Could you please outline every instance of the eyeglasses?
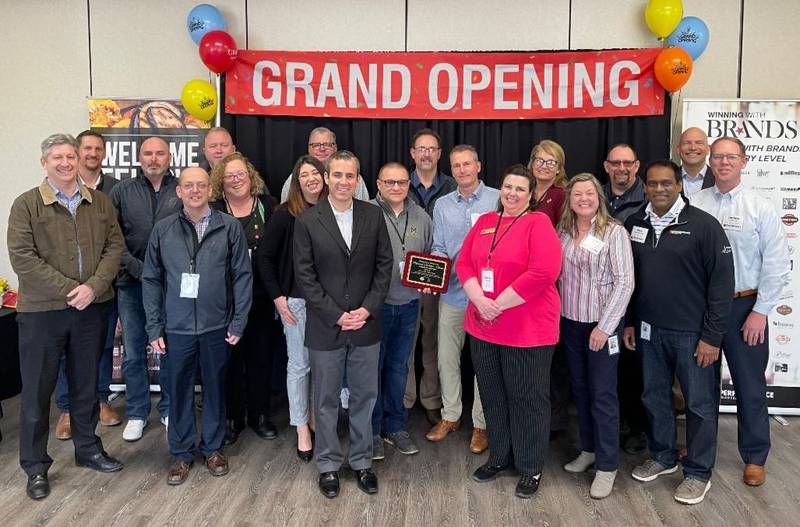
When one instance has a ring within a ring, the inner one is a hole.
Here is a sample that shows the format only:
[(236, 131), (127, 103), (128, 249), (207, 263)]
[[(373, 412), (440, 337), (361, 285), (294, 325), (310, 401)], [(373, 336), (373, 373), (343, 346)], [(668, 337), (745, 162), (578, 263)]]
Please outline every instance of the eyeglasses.
[(326, 150), (331, 149), (336, 146), (336, 142), (320, 142), (316, 143), (309, 143), (309, 148), (317, 150)]
[(715, 161), (722, 161), (723, 159), (729, 162), (735, 162), (744, 157), (740, 154), (711, 154), (710, 158)]
[(408, 187), (411, 180), (408, 179), (404, 180), (378, 180), (383, 184), (390, 188), (396, 186), (402, 188)]
[(195, 189), (197, 190), (204, 191), (208, 189), (209, 185), (208, 183), (184, 183), (180, 185), (182, 189), (186, 191), (190, 191)]
[(241, 180), (248, 178), (249, 174), (246, 172), (240, 172), (236, 173), (226, 174), (222, 177), (226, 181)]
[(441, 148), (439, 147), (414, 147), (414, 149), (417, 153), (422, 154), (432, 154), (437, 152), (441, 150)]
[(554, 168), (560, 164), (557, 160), (546, 160), (539, 157), (535, 157), (533, 161), (534, 166), (539, 167)]
[(606, 162), (611, 166), (617, 168), (623, 166), (626, 168), (632, 168), (637, 161), (635, 160), (608, 160), (607, 158)]

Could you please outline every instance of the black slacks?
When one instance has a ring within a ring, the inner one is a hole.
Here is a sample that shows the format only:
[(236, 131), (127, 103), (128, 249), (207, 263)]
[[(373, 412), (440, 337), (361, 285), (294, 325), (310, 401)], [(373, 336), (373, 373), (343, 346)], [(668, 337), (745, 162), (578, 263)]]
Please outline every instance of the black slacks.
[(486, 421), (490, 455), (488, 462), (493, 465), (514, 464), (522, 475), (536, 475), (542, 472), (549, 444), (550, 422), (550, 379), (551, 363), (554, 345), (526, 348), (519, 348), (494, 344), (471, 337), (471, 353)]
[(106, 337), (108, 303), (90, 305), (81, 311), (71, 308), (54, 311), (18, 313), (20, 364), (23, 385), (21, 400), (20, 427), (20, 465), (28, 475), (47, 472), (53, 461), (47, 453), (51, 399), (57, 380), (61, 356), (65, 355), (70, 408), (70, 420), (76, 457), (87, 458), (103, 450), (101, 440), (95, 433), (99, 415), (96, 392), (99, 360)]

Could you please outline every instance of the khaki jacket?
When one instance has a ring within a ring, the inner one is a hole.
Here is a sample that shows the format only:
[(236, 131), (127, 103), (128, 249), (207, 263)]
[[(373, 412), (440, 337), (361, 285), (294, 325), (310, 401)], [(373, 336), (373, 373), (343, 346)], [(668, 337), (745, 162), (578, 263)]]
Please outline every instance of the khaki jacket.
[[(20, 195), (13, 203), (8, 222), (7, 244), (12, 267), (19, 279), (19, 296), (17, 310), (23, 313), (67, 309), (67, 294), (78, 285), (85, 284), (95, 292), (95, 303), (110, 301), (114, 296), (112, 284), (118, 272), (123, 245), (123, 240), (112, 203), (103, 192), (91, 190), (79, 183), (82, 199), (77, 208), (75, 218), (58, 200), (46, 179), (39, 186)], [(79, 272), (78, 245), (79, 245), (83, 272)]]

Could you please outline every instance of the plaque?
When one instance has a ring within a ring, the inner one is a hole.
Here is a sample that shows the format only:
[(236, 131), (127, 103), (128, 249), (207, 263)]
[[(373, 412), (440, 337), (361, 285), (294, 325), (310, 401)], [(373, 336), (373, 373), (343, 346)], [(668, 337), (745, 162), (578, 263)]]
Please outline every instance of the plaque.
[(405, 286), (421, 290), (429, 287), (433, 293), (443, 293), (447, 291), (452, 262), (449, 258), (418, 252), (408, 252), (406, 256), (403, 275), (400, 282)]

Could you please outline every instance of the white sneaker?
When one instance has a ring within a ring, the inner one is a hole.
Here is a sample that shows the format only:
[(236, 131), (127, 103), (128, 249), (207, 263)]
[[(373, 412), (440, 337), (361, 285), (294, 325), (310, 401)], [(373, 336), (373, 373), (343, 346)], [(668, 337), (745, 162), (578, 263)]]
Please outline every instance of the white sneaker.
[(595, 453), (583, 451), (582, 450), (578, 457), (565, 465), (564, 466), (564, 470), (571, 473), (582, 473), (589, 469), (595, 463)]
[(122, 435), (124, 440), (129, 441), (135, 441), (140, 440), (143, 434), (143, 430), (147, 424), (147, 421), (142, 419), (129, 419), (123, 431)]
[(168, 427), (169, 416), (164, 416), (160, 418), (160, 422), (166, 427)]
[(602, 499), (608, 497), (612, 491), (615, 478), (617, 474), (617, 470), (611, 471), (601, 471), (596, 471), (595, 477), (591, 486), (590, 493), (591, 498), (596, 499)]

